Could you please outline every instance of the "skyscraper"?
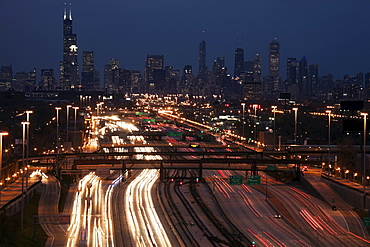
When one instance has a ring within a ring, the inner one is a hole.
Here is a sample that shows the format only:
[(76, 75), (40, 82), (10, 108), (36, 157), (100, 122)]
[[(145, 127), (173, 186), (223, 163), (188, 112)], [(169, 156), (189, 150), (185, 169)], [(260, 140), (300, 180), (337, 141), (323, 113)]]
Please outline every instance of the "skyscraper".
[(234, 71), (234, 77), (240, 77), (241, 73), (245, 72), (244, 71), (244, 50), (241, 48), (236, 48), (235, 53)]
[(164, 68), (164, 56), (162, 55), (147, 55), (146, 64), (144, 70), (145, 82), (148, 83), (152, 82), (153, 80), (153, 71), (157, 69), (163, 70)]
[(11, 82), (13, 78), (13, 74), (12, 65), (8, 65), (10, 66), (1, 66), (0, 73), (0, 90), (9, 90), (11, 87)]
[(308, 73), (307, 61), (306, 57), (302, 57), (302, 58), (299, 63), (299, 75), (298, 82), (300, 90), (300, 96), (310, 96), (311, 94), (311, 87), (308, 83), (307, 77)]
[(311, 90), (312, 95), (317, 96), (318, 94), (318, 82), (319, 78), (318, 71), (318, 64), (309, 64), (308, 67), (308, 75), (309, 85), (311, 85), (312, 91)]
[(85, 91), (98, 91), (100, 88), (100, 76), (99, 72), (95, 70), (94, 63), (94, 52), (92, 51), (83, 51), (83, 60), (81, 78), (81, 83)]
[(205, 76), (207, 72), (206, 59), (206, 43), (204, 40), (200, 42), (199, 49), (199, 75), (201, 78)]
[(286, 80), (288, 85), (297, 84), (298, 84), (299, 63), (296, 58), (295, 58), (289, 57), (291, 58), (287, 58), (287, 71)]
[(104, 88), (107, 93), (116, 93), (118, 88), (118, 82), (119, 64), (119, 60), (115, 59), (110, 59), (109, 62), (109, 64), (105, 65), (104, 70)]
[(253, 77), (255, 82), (257, 82), (261, 81), (261, 77), (262, 63), (261, 59), (259, 55), (260, 54), (256, 54), (255, 58), (254, 59), (254, 64)]
[(277, 40), (276, 37), (269, 45), (269, 68), (268, 75), (273, 77), (276, 81), (279, 76), (279, 71), (280, 53), (280, 44)]
[(51, 67), (50, 69), (41, 69), (41, 81), (39, 85), (39, 88), (42, 90), (48, 91), (50, 90), (54, 90), (56, 85), (55, 84), (54, 71)]
[(62, 89), (67, 90), (74, 90), (80, 86), (79, 80), (78, 69), (78, 54), (77, 39), (76, 34), (73, 34), (72, 29), (72, 14), (70, 6), (67, 12), (66, 6), (64, 9), (63, 32), (63, 61), (61, 61), (60, 72), (60, 85)]

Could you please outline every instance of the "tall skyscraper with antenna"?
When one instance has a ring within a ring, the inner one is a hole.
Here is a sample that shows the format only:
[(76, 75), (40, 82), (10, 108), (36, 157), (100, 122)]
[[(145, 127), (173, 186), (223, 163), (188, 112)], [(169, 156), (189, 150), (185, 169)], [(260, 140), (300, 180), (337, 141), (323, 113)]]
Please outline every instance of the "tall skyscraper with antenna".
[[(239, 40), (237, 37), (237, 47), (235, 51), (234, 69), (234, 77), (240, 77), (241, 73), (245, 72), (244, 71), (244, 52), (243, 48), (239, 47)], [(243, 43), (243, 42), (244, 41), (240, 42)], [(243, 45), (244, 44), (240, 45), (243, 46)]]
[(61, 61), (60, 70), (60, 85), (62, 89), (67, 90), (77, 90), (80, 86), (78, 70), (78, 54), (77, 39), (76, 34), (73, 34), (72, 29), (72, 15), (70, 3), (68, 9), (66, 5), (64, 9), (63, 30), (63, 61)]
[(204, 30), (203, 33), (203, 39), (200, 43), (199, 48), (199, 75), (202, 79), (207, 73), (206, 58), (206, 42), (204, 40)]
[(234, 73), (234, 77), (240, 77), (241, 73), (245, 72), (244, 71), (244, 50), (241, 48), (236, 48), (235, 53)]

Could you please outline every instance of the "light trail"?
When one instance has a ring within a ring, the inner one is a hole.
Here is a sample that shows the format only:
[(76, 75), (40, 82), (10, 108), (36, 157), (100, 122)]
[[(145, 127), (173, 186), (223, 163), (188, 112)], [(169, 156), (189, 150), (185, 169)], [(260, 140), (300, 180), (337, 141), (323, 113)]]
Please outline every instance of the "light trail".
[(152, 199), (152, 188), (154, 184), (159, 176), (159, 172), (155, 170), (144, 169), (128, 186), (125, 195), (125, 206), (126, 216), (132, 240), (135, 246), (172, 246), (155, 209)]
[(67, 246), (73, 247), (78, 245), (97, 246), (112, 246), (109, 241), (107, 241), (108, 236), (102, 227), (102, 222), (106, 223), (112, 220), (107, 218), (110, 214), (110, 208), (107, 208), (107, 203), (102, 200), (108, 198), (103, 196), (102, 185), (102, 181), (94, 173), (90, 173), (80, 180), (78, 184), (78, 190), (76, 193), (71, 216), (71, 222), (68, 231), (68, 235)]

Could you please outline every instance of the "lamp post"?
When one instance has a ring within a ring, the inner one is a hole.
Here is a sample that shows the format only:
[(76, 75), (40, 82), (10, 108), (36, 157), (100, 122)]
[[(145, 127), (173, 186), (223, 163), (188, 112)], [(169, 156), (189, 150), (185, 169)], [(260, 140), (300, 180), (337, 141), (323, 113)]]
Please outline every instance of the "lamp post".
[(25, 165), (25, 147), (26, 129), (26, 125), (30, 125), (28, 121), (23, 121), (25, 122), (21, 122), (22, 126), (23, 133), (22, 138), (22, 171), (21, 169), (22, 177), (22, 189), (21, 206), (21, 227), (23, 230), (24, 206), (24, 181)]
[(257, 139), (257, 109), (259, 105), (257, 104), (253, 104), (252, 106), (254, 110), (254, 119), (255, 117), (254, 126), (254, 140), (256, 143)]
[(273, 150), (275, 150), (276, 140), (276, 112), (277, 106), (271, 106), (273, 114), (273, 122), (274, 120), (273, 125)]
[(328, 115), (328, 159), (327, 157), (328, 161), (328, 165), (329, 165), (331, 160), (330, 156), (330, 152), (331, 138), (331, 110), (326, 110), (326, 112)]
[(77, 126), (76, 128), (77, 124), (76, 126), (77, 118), (77, 110), (80, 108), (78, 107), (73, 107), (74, 111), (74, 147), (76, 151), (76, 138)]
[(1, 195), (2, 185), (3, 185), (1, 177), (2, 167), (2, 137), (8, 135), (8, 132), (2, 131), (0, 131), (0, 209), (1, 207)]
[(298, 109), (299, 108), (295, 107), (291, 110), (295, 111), (295, 124), (294, 139), (294, 143), (297, 144), (297, 113)]
[(29, 115), (33, 113), (33, 111), (32, 110), (28, 110), (26, 111), (27, 117), (27, 121), (29, 124), (25, 125), (27, 126), (26, 129), (26, 168), (27, 166), (26, 173), (26, 188), (27, 188), (26, 192), (26, 196), (27, 198), (28, 185), (28, 181), (29, 173), (28, 169), (29, 159), (29, 133), (30, 120)]
[(60, 107), (55, 107), (56, 113), (56, 131), (57, 129), (56, 134), (56, 151), (55, 168), (56, 176), (58, 176), (59, 170), (58, 160), (59, 148), (59, 110), (63, 109)]
[(361, 114), (364, 118), (364, 125), (363, 130), (364, 128), (363, 137), (363, 167), (364, 171), (363, 176), (363, 188), (364, 192), (363, 199), (363, 209), (367, 208), (366, 207), (366, 126), (366, 119), (368, 115), (368, 113), (361, 113)]
[(69, 149), (69, 144), (68, 146), (69, 138), (68, 132), (69, 122), (69, 108), (73, 107), (71, 106), (73, 105), (67, 105), (66, 108), (67, 112), (66, 121), (66, 140), (67, 146), (66, 144), (67, 148), (67, 152)]
[(245, 136), (245, 114), (244, 116), (245, 112), (245, 103), (241, 103), (242, 107), (242, 122), (243, 120), (242, 129), (243, 127), (242, 132), (243, 139)]

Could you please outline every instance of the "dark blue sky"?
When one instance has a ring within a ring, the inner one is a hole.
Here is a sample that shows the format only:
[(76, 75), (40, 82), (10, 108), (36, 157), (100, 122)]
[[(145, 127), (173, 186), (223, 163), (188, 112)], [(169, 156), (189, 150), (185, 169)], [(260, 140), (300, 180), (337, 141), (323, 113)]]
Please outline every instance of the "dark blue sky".
[[(147, 54), (163, 54), (165, 58), (165, 65), (171, 65), (180, 70), (187, 64), (193, 65), (194, 72), (198, 72), (198, 50), (204, 29), (207, 46), (207, 66), (211, 66), (213, 60), (220, 56), (225, 56), (229, 73), (233, 72), (234, 51), (236, 47), (236, 34), (243, 31), (244, 40), (243, 45), (246, 60), (252, 59), (256, 53), (260, 53), (263, 63), (262, 74), (267, 75), (268, 44), (275, 36), (281, 44), (281, 67), (280, 74), (285, 80), (285, 66), (287, 57), (301, 57), (306, 56), (309, 63), (318, 63), (320, 76), (331, 72), (337, 79), (346, 74), (354, 75), (358, 72), (370, 72), (370, 17), (369, 13), (370, 1), (366, 0), (240, 0), (190, 0), (186, 1), (176, 0), (76, 0), (72, 1), (73, 31), (77, 34), (80, 66), (83, 50), (94, 50), (96, 67), (102, 74), (104, 66), (110, 58), (119, 59), (121, 67), (143, 71), (144, 63)], [(13, 65), (13, 72), (30, 71), (35, 67), (38, 71), (42, 68), (54, 68), (58, 75), (59, 63), (62, 59), (62, 25), (64, 1), (56, 0), (3, 0), (0, 9), (0, 65)]]

